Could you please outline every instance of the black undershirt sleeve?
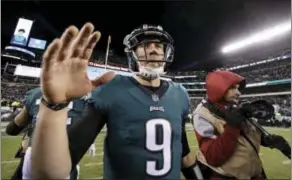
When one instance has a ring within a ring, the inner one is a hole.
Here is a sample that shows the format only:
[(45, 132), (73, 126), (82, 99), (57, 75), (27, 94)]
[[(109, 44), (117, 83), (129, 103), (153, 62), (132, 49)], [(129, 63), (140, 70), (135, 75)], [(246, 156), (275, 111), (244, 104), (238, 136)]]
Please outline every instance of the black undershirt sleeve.
[(184, 120), (183, 119), (182, 130), (181, 140), (182, 146), (182, 158), (189, 154), (190, 152), (190, 150), (188, 142), (186, 133), (185, 126), (186, 121)]
[(18, 126), (13, 119), (7, 126), (6, 128), (6, 132), (8, 135), (15, 136), (19, 134), (25, 127), (26, 126)]
[[(15, 122), (15, 117), (20, 113), (16, 111), (14, 111), (7, 119), (11, 122), (7, 125), (6, 130), (6, 132), (8, 135), (15, 136), (22, 132), (23, 129), (27, 127), (27, 125), (22, 126), (18, 126)], [(30, 117), (29, 119), (31, 119)]]
[[(182, 129), (182, 134), (181, 138), (182, 148), (182, 158), (183, 158), (189, 154), (191, 152), (189, 146), (186, 133), (185, 127), (186, 119), (183, 120)], [(196, 172), (196, 167), (197, 165), (195, 161), (190, 167), (182, 168), (181, 171), (184, 176), (186, 180), (194, 180), (198, 179)]]
[(73, 126), (68, 129), (68, 134), (69, 146), (72, 164), (72, 168), (74, 168), (80, 161), (91, 145), (92, 144), (93, 144), (95, 139), (101, 130), (104, 126), (106, 121), (106, 117), (104, 112), (93, 107), (93, 104), (87, 104), (84, 110), (80, 120), (77, 120), (77, 121)]

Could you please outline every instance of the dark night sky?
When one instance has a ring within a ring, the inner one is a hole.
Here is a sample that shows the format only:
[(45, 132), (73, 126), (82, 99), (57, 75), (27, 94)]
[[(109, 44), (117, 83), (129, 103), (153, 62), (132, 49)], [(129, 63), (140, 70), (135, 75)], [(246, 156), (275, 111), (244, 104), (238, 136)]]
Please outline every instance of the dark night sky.
[[(159, 24), (163, 26), (174, 38), (176, 51), (175, 62), (173, 63), (172, 70), (183, 69), (193, 70), (201, 68), (207, 69), (221, 66), (224, 61), (233, 58), (222, 56), (219, 52), (223, 45), (233, 40), (247, 35), (257, 30), (261, 30), (266, 27), (291, 19), (290, 14), (291, 0), (196, 0), (192, 1), (177, 1), (159, 2), (155, 1), (139, 2), (130, 1), (126, 2), (121, 1), (117, 2), (111, 1), (104, 2), (100, 1), (54, 1), (50, 2), (40, 1), (2, 1), (2, 25), (1, 29), (2, 47), (8, 44), (17, 22), (18, 17), (22, 16), (29, 19), (34, 19), (35, 22), (30, 35), (36, 38), (45, 39), (50, 42), (54, 37), (59, 36), (66, 27), (72, 24), (81, 27), (84, 23), (89, 21), (93, 23), (97, 29), (101, 31), (102, 35), (101, 41), (96, 48), (98, 49), (105, 50), (108, 33), (112, 35), (112, 47), (116, 53), (123, 55), (123, 51), (122, 40), (124, 36), (136, 27), (144, 23)], [(264, 48), (275, 48), (284, 41), (287, 41), (287, 36), (272, 45), (265, 45)], [(251, 48), (255, 51), (249, 51), (249, 53), (260, 53), (257, 49)], [(242, 52), (240, 56), (245, 56)]]

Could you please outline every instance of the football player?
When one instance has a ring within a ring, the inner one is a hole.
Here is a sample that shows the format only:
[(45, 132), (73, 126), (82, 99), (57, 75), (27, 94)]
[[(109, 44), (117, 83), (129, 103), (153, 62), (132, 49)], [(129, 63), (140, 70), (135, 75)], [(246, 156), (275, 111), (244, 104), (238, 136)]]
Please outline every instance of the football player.
[(28, 143), (29, 139), (28, 134), (30, 133), (31, 129), (31, 119), (27, 116), (27, 112), (25, 108), (25, 106), (23, 109), (19, 111), (14, 111), (12, 114), (11, 113), (7, 119), (11, 122), (7, 125), (6, 130), (6, 134), (11, 136), (15, 136), (21, 134), (19, 133), (24, 132), (19, 149), (18, 150), (15, 155), (15, 158), (20, 158), (20, 162), (17, 167), (11, 179), (14, 180), (18, 179), (22, 179), (22, 171), (24, 160), (25, 153), (28, 147)]
[(32, 162), (35, 178), (66, 178), (72, 166), (78, 163), (104, 125), (107, 124), (107, 133), (104, 145), (104, 179), (179, 179), (181, 169), (186, 178), (196, 179), (193, 169), (195, 162), (190, 153), (184, 126), (184, 120), (189, 112), (189, 101), (188, 94), (182, 86), (171, 82), (161, 80), (160, 75), (164, 73), (164, 68), (173, 61), (174, 55), (173, 41), (171, 36), (159, 26), (152, 26), (144, 25), (125, 37), (124, 42), (130, 70), (134, 73), (133, 77), (117, 75), (109, 82), (95, 89), (82, 116), (83, 120), (70, 129), (68, 133), (73, 135), (72, 140), (80, 147), (71, 148), (68, 144), (68, 139), (65, 135), (65, 121), (67, 117), (65, 110), (68, 104), (68, 100), (87, 93), (91, 85), (85, 72), (87, 63), (93, 49), (100, 36), (99, 32), (93, 32), (94, 28), (92, 24), (88, 23), (79, 31), (76, 27), (69, 27), (63, 34), (61, 38), (54, 41), (45, 52), (44, 60), (44, 67), (48, 71), (43, 71), (41, 77), (44, 94), (40, 108), (40, 119), (37, 124), (33, 148)]
[[(28, 147), (28, 143), (29, 139), (27, 134), (29, 133), (30, 129), (30, 123), (27, 128), (24, 130), (23, 131), (24, 133), (21, 141), (20, 146), (18, 150), (15, 155), (15, 158), (20, 158), (20, 161), (11, 179), (14, 180), (22, 179), (22, 171), (24, 159), (25, 153)], [(10, 132), (9, 131), (7, 132), (5, 132), (9, 135), (12, 135), (8, 133)], [(12, 117), (12, 119), (11, 122), (13, 119)]]
[[(6, 130), (7, 134), (12, 135), (18, 135), (30, 122), (32, 125), (31, 131), (28, 131), (28, 147), (25, 152), (22, 171), (22, 179), (32, 179), (31, 172), (31, 160), (30, 162), (31, 154), (32, 138), (34, 129), (38, 116), (38, 112), (41, 96), (42, 98), (42, 93), (40, 88), (34, 88), (27, 93), (25, 97), (24, 107), (19, 115), (8, 125)], [(66, 127), (69, 129), (77, 121), (75, 120), (80, 120), (80, 116), (84, 108), (86, 101), (91, 95), (90, 92), (88, 95), (70, 102), (67, 109), (68, 113), (68, 118), (66, 121)], [(72, 170), (71, 174), (70, 179), (77, 179), (79, 166), (78, 167), (78, 163)]]

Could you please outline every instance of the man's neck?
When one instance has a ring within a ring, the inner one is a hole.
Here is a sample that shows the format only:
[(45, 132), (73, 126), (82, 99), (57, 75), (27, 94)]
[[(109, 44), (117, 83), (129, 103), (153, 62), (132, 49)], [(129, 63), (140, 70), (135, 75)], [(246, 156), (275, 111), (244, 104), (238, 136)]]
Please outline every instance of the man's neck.
[(153, 80), (148, 81), (143, 79), (142, 78), (138, 76), (134, 76), (138, 83), (139, 83), (144, 86), (155, 87), (159, 87), (161, 82), (160, 78), (157, 78)]

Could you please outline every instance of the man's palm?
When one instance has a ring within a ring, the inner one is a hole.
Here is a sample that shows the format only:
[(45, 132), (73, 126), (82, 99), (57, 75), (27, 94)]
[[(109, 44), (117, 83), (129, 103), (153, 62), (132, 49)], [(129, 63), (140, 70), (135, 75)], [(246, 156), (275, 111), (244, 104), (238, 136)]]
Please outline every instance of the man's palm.
[(93, 33), (94, 27), (91, 23), (86, 23), (80, 31), (74, 26), (67, 28), (60, 39), (55, 39), (49, 46), (44, 54), (43, 59), (43, 63), (41, 79), (41, 83), (42, 89), (44, 96), (47, 100), (55, 103), (59, 103), (73, 99), (85, 95), (92, 90), (92, 84), (88, 77), (87, 72), (87, 67), (89, 59), (91, 56), (93, 49), (100, 38), (100, 33), (97, 31)]

